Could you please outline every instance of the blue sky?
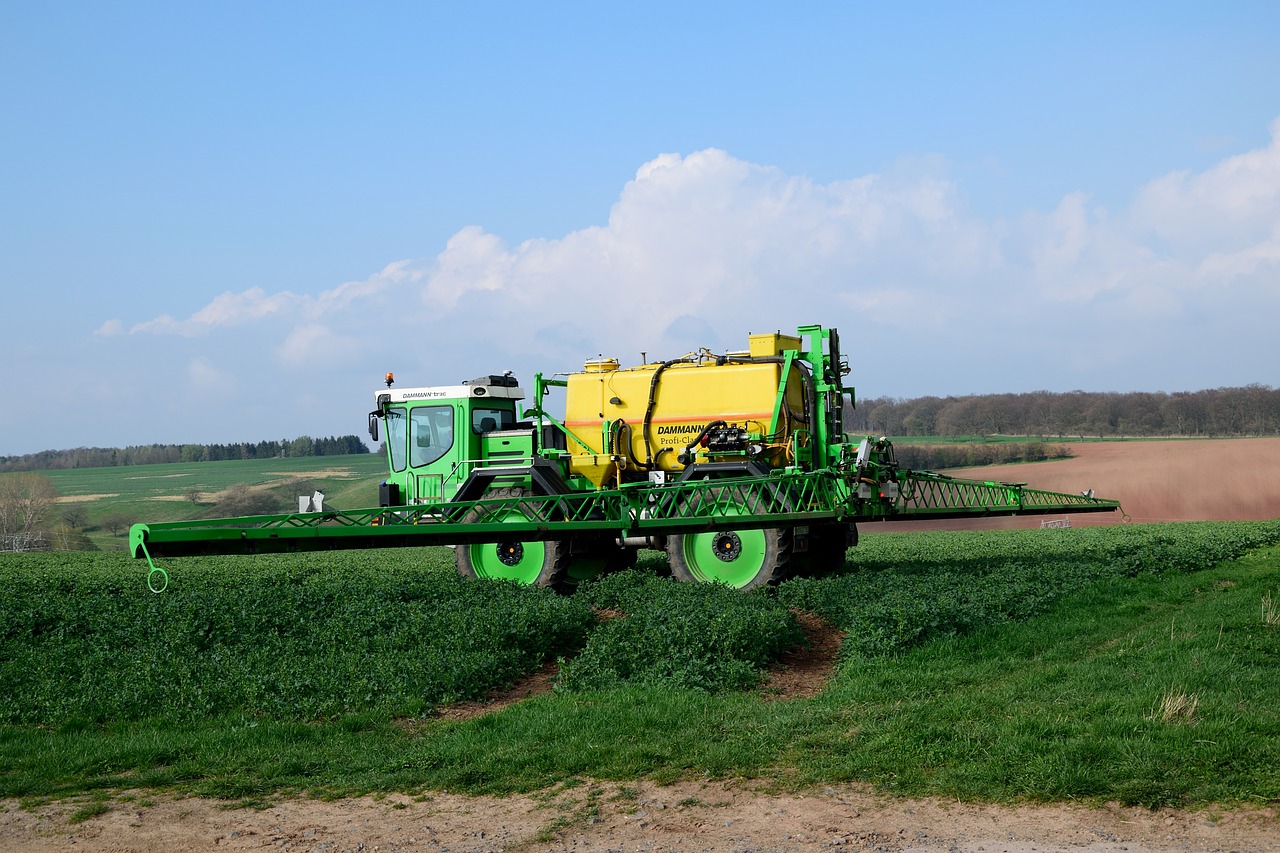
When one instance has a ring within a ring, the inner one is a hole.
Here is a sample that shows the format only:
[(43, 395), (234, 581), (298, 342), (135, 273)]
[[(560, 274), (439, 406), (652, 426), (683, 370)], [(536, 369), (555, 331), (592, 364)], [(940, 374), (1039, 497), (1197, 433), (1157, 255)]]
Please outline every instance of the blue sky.
[(815, 322), (840, 328), (860, 398), (1037, 390), (1172, 391), (1279, 382), (1280, 231), (1280, 3), (502, 4), (62, 3), (7, 5), (0, 20), (0, 276), (5, 296), (0, 322), (0, 455), (56, 448), (360, 433), (383, 372), (395, 370), (402, 385), (448, 384), (498, 370), (565, 372), (600, 352), (623, 360), (742, 346), (746, 333)]

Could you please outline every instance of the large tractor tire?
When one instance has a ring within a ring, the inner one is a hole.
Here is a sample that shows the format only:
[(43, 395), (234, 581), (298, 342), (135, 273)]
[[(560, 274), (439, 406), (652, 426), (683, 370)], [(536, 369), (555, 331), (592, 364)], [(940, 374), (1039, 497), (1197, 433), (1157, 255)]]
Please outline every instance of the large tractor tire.
[[(494, 542), (459, 545), (456, 550), (456, 563), (459, 573), (465, 577), (494, 580), (510, 580), (521, 584), (561, 589), (566, 582), (570, 556), (568, 542), (525, 540), (503, 538)], [(521, 522), (538, 518), (534, 506), (519, 503), (496, 508), (477, 508), (468, 513), (464, 521), (475, 523)], [(522, 497), (525, 493), (522, 488), (492, 490), (484, 496), (493, 499)]]
[[(788, 528), (753, 528), (733, 530), (721, 530), (669, 536), (667, 553), (673, 577), (679, 580), (693, 582), (719, 582), (738, 589), (750, 589), (777, 583), (788, 578), (792, 556), (792, 531)], [(731, 516), (751, 514), (743, 502), (717, 508), (720, 513)]]

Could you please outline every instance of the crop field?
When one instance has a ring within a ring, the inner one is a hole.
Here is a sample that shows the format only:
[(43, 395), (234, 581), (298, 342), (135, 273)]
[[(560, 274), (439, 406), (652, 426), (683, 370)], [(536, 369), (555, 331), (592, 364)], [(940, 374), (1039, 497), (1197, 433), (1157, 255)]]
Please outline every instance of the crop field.
[[(233, 484), (265, 485), (279, 480), (302, 479), (331, 482), (356, 479), (377, 481), (385, 472), (385, 459), (376, 453), (359, 455), (283, 458), (279, 459), (184, 463), (98, 468), (65, 469), (43, 472), (53, 480), (65, 500), (98, 500), (107, 497), (130, 501), (183, 502), (193, 486), (210, 495)], [(376, 504), (376, 490), (365, 497)]]
[[(715, 586), (679, 584), (661, 576), (666, 560), (651, 551), (636, 570), (583, 585), (573, 594), (461, 580), (446, 548), (177, 560), (168, 562), (171, 586), (159, 596), (146, 591), (144, 565), (117, 553), (5, 555), (0, 569), (0, 796), (29, 798), (143, 787), (251, 800), (282, 790), (341, 795), (377, 790), (531, 791), (580, 779), (766, 778), (787, 786), (859, 781), (893, 792), (998, 799), (1111, 799), (1143, 805), (1277, 801), (1280, 789), (1280, 521), (867, 536), (837, 575), (746, 594)], [(793, 700), (771, 694), (765, 676), (776, 660), (805, 643), (798, 613), (814, 614), (844, 636), (837, 667), (817, 697)], [(448, 708), (488, 697), (549, 664), (557, 667), (553, 690), (490, 714), (458, 718)]]
[(274, 490), (290, 501), (297, 489), (312, 486), (322, 489), (331, 505), (349, 509), (377, 504), (377, 483), (385, 476), (386, 460), (378, 454), (165, 464), (96, 468), (66, 469), (42, 472), (54, 482), (62, 505), (78, 504), (85, 508), (91, 538), (98, 547), (106, 549), (124, 548), (120, 529), (113, 533), (103, 528), (105, 519), (114, 516), (128, 523), (170, 521), (196, 517), (225, 490), (239, 483), (258, 490)]

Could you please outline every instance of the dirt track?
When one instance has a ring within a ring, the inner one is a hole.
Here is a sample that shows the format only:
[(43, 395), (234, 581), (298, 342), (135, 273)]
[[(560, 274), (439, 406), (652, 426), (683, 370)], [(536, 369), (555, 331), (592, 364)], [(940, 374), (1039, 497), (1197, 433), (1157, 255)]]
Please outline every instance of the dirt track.
[(0, 849), (24, 853), (162, 851), (174, 853), (215, 850), (362, 851), (468, 851), (584, 851), (794, 851), (834, 849), (896, 851), (975, 851), (1018, 853), (1067, 850), (1094, 853), (1189, 851), (1280, 851), (1280, 823), (1274, 810), (1193, 813), (1112, 807), (1040, 806), (1001, 807), (926, 800), (887, 800), (847, 786), (825, 788), (804, 796), (761, 793), (739, 784), (683, 783), (666, 787), (609, 783), (563, 790), (549, 795), (483, 799), (438, 793), (419, 799), (395, 795), (330, 802), (294, 798), (263, 810), (229, 809), (222, 802), (198, 799), (163, 800), (148, 806), (118, 802), (107, 812), (72, 825), (66, 819), (80, 805), (65, 803), (23, 812), (10, 801), (0, 813)]

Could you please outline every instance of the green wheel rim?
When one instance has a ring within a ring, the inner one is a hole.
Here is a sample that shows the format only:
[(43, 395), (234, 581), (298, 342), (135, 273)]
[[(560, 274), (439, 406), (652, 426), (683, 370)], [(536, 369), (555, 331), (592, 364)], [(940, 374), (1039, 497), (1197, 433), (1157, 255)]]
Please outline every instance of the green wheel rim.
[[(757, 577), (764, 566), (767, 548), (765, 531), (759, 528), (733, 531), (717, 531), (684, 535), (682, 539), (682, 556), (691, 575), (700, 582), (719, 582), (734, 588), (743, 588)], [(725, 515), (741, 515), (740, 509), (725, 510)]]
[[(487, 543), (466, 545), (471, 565), (477, 578), (493, 580), (511, 580), (526, 586), (537, 582), (545, 565), (546, 557), (546, 544), (539, 541), (526, 541), (504, 540), (497, 543)], [(528, 518), (523, 513), (513, 508), (485, 519), (487, 521), (523, 521)]]

